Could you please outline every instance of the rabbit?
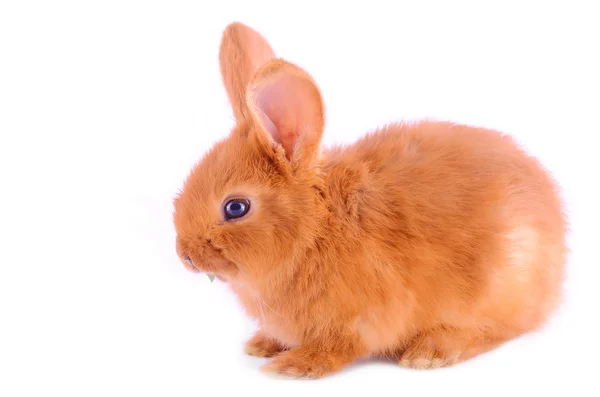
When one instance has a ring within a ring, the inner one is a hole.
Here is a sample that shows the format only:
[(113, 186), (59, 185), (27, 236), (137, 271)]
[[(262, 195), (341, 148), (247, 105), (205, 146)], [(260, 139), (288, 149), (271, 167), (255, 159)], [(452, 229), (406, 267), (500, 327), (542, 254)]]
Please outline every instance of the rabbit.
[(370, 131), (351, 144), (323, 147), (321, 142), (325, 124), (324, 100), (316, 81), (302, 67), (276, 56), (266, 39), (250, 26), (236, 20), (223, 29), (219, 52), (220, 73), (236, 123), (228, 135), (214, 144), (192, 168), (173, 201), (173, 219), (176, 235), (176, 252), (183, 265), (191, 271), (216, 275), (235, 295), (246, 314), (256, 322), (258, 330), (245, 344), (245, 354), (269, 358), (260, 370), (285, 377), (315, 379), (329, 376), (360, 360), (389, 359), (408, 369), (428, 369), (452, 367), (492, 350), (517, 337), (542, 328), (562, 305), (567, 253), (566, 236), (568, 223), (559, 185), (537, 159), (527, 154), (510, 136), (494, 130), (441, 121), (393, 122)]

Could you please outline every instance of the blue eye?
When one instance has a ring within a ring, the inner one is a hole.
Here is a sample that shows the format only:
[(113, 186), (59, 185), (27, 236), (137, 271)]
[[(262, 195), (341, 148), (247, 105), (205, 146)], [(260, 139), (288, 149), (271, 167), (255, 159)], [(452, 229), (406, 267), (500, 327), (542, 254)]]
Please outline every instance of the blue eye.
[(247, 214), (250, 208), (250, 202), (245, 199), (233, 199), (228, 201), (225, 205), (224, 209), (224, 213), (227, 220), (235, 219), (240, 218)]

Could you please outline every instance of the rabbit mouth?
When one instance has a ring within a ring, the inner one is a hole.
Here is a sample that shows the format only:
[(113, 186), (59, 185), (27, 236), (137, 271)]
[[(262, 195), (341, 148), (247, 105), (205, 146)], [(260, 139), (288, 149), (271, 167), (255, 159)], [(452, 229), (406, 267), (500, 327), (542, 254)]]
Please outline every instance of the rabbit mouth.
[(191, 271), (195, 273), (199, 273), (207, 275), (211, 280), (211, 281), (215, 278), (223, 282), (228, 282), (230, 278), (226, 276), (225, 273), (230, 273), (237, 269), (230, 261), (223, 260), (216, 264), (213, 262), (208, 266), (202, 267), (198, 266), (192, 261), (186, 263), (186, 268)]
[(221, 250), (215, 248), (214, 246), (210, 245), (204, 252), (204, 257), (202, 261), (202, 266), (197, 266), (194, 263), (194, 267), (200, 272), (207, 274), (211, 279), (216, 278), (222, 282), (226, 282), (237, 273), (238, 268), (235, 264), (226, 258)]
[(228, 282), (237, 275), (239, 269), (234, 262), (227, 258), (222, 249), (215, 247), (211, 240), (207, 239), (201, 244), (197, 245), (188, 256), (185, 248), (178, 248), (178, 252), (186, 269), (194, 273), (206, 274), (210, 278), (211, 282), (216, 278), (223, 282)]
[(221, 281), (222, 282), (227, 282), (228, 280), (224, 277), (218, 274), (211, 273), (207, 273), (207, 275), (210, 277), (208, 278), (213, 277)]
[[(208, 276), (211, 281), (212, 282), (215, 278), (222, 282), (229, 282), (230, 278), (229, 274), (226, 274), (226, 272), (221, 271), (217, 272), (213, 271), (209, 271), (199, 270), (200, 273), (204, 273), (207, 277)], [(227, 273), (231, 273), (231, 271), (227, 272)], [(228, 270), (230, 269), (229, 267)]]

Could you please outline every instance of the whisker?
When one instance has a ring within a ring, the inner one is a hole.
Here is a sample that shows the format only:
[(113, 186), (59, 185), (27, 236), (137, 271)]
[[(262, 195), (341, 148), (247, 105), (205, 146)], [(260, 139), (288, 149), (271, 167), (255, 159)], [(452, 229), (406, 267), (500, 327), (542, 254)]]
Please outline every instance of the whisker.
[(255, 298), (258, 303), (258, 304), (260, 311), (262, 322), (264, 323), (266, 322), (266, 318), (264, 313), (262, 303), (263, 303), (256, 295)]
[(261, 300), (264, 305), (268, 307), (267, 308), (271, 309), (270, 310), (281, 318), (283, 318), (282, 316), (273, 309), (265, 302), (261, 298), (257, 296), (257, 298)]

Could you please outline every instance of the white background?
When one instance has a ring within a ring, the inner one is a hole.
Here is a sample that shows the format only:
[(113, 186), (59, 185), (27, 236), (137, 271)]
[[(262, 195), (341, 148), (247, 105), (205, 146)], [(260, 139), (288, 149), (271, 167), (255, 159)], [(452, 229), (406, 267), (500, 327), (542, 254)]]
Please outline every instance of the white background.
[[(597, 396), (599, 273), (597, 250), (599, 215), (597, 135), (600, 131), (599, 16), (595, 2), (386, 1), (339, 2), (191, 1), (1, 1), (0, 6), (0, 396), (208, 396), (259, 392), (262, 396), (316, 394), (467, 395), (531, 395), (553, 391)], [(237, 19), (264, 33), (278, 54), (306, 68), (320, 84), (327, 107), (326, 143), (350, 141), (380, 124), (399, 119), (437, 118), (493, 128), (513, 134), (552, 171), (562, 185), (571, 220), (569, 272), (566, 301), (560, 314), (541, 332), (516, 340), (489, 354), (454, 368), (424, 372), (405, 370), (393, 364), (364, 363), (320, 381), (288, 381), (271, 378), (258, 371), (264, 360), (243, 356), (242, 346), (255, 329), (222, 283), (187, 272), (175, 256), (171, 215), (173, 198), (191, 167), (214, 141), (226, 135), (233, 122), (218, 70), (217, 53), (222, 28)]]

